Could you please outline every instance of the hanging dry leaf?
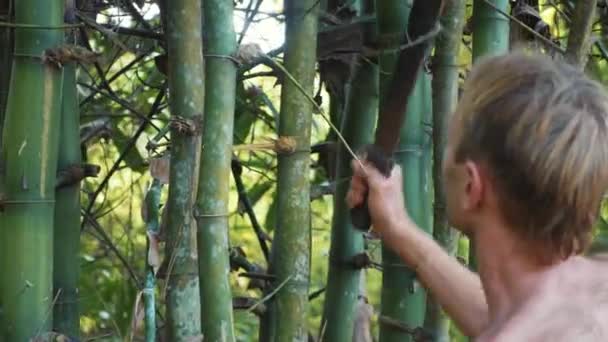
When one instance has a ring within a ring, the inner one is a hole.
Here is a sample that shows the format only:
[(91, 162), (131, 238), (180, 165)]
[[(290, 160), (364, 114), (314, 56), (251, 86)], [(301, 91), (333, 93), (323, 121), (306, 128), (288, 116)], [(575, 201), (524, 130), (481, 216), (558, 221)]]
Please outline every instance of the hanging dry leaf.
[(151, 232), (146, 232), (149, 240), (149, 246), (147, 258), (148, 265), (152, 267), (154, 274), (156, 275), (161, 263), (160, 249), (158, 235)]
[(143, 292), (139, 291), (136, 296), (131, 324), (130, 338), (129, 341), (133, 341), (134, 337), (137, 332), (142, 330), (144, 326), (144, 318), (145, 313), (144, 306), (142, 298), (143, 298)]
[(169, 184), (170, 166), (170, 161), (169, 156), (165, 156), (157, 158), (150, 158), (150, 172), (153, 178), (158, 179), (161, 183), (165, 184)]
[(370, 323), (374, 312), (372, 306), (362, 297), (358, 302), (355, 321), (354, 323), (353, 342), (373, 342), (371, 331)]
[(264, 53), (259, 45), (255, 43), (248, 44), (242, 44), (238, 49), (236, 57), (241, 63), (245, 64), (249, 64), (254, 60), (264, 55)]

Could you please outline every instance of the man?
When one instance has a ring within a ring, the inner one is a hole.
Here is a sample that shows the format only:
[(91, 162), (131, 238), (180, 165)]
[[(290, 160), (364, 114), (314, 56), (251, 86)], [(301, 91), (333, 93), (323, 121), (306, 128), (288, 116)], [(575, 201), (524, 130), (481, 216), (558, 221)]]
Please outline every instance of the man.
[(443, 168), (448, 218), (451, 224), (474, 241), (479, 276), (461, 265), (415, 225), (406, 213), (402, 192), (401, 170), (396, 166), (388, 179), (367, 163), (353, 163), (354, 173), (347, 199), (351, 207), (361, 203), (367, 190), (374, 231), (416, 271), (419, 278), (463, 332), (479, 341), (608, 341), (608, 264), (598, 258), (587, 258), (580, 255), (590, 243), (592, 228), (608, 183), (608, 97), (601, 86), (573, 67), (542, 57), (517, 53), (488, 59), (477, 64), (467, 80), (461, 101), (450, 122)]

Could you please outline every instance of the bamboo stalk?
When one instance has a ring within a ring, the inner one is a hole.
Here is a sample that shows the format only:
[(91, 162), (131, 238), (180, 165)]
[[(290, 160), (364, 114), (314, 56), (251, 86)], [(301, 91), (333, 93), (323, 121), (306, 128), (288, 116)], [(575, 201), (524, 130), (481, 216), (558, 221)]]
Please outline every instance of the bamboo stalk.
[[(509, 20), (503, 13), (508, 13), (509, 0), (474, 0), (473, 17), (473, 63), (485, 56), (498, 55), (508, 52), (509, 48), (509, 33), (510, 29)], [(474, 253), (474, 240), (470, 242), (469, 267), (474, 270), (477, 268), (477, 264)]]
[[(442, 179), (442, 164), (447, 134), (447, 126), (450, 116), (455, 109), (458, 98), (458, 60), (464, 22), (466, 0), (454, 0), (446, 3), (440, 22), (443, 28), (436, 40), (433, 62), (432, 98), (433, 102), (433, 161), (434, 207), (433, 234), (435, 238), (447, 251), (451, 255), (456, 255), (459, 234), (448, 225), (445, 206), (445, 197)], [(449, 341), (449, 319), (436, 301), (430, 299), (427, 303), (427, 311), (425, 319), (425, 327), (434, 334), (436, 341)]]
[[(52, 266), (53, 254), (53, 226), (59, 126), (61, 109), (62, 69), (53, 64), (43, 62), (40, 58), (23, 56), (42, 56), (45, 50), (59, 46), (64, 38), (61, 30), (28, 29), (16, 28), (15, 33), (15, 54), (5, 119), (1, 154), (2, 170), (2, 203), (4, 210), (0, 214), (0, 268), (5, 276), (0, 287), (0, 300), (2, 307), (0, 314), (0, 341), (26, 341), (49, 330), (52, 324), (53, 284)], [(15, 0), (15, 21), (23, 24), (47, 26), (57, 26), (63, 22), (64, 0)]]
[(319, 4), (317, 0), (285, 0), (286, 28), (285, 68), (296, 82), (285, 82), (282, 89), (279, 129), (279, 136), (293, 138), (296, 142), (296, 152), (288, 154), (280, 154), (278, 158), (278, 195), (277, 226), (272, 247), (270, 269), (270, 273), (276, 276), (276, 280), (272, 283), (275, 287), (288, 279), (284, 286), (271, 300), (265, 319), (267, 324), (261, 331), (261, 341), (307, 341), (307, 318), (311, 244), (310, 217), (310, 182), (309, 178), (310, 162), (310, 144), (312, 117), (312, 104), (308, 99), (312, 96), (315, 71), (317, 27)]
[(202, 22), (201, 0), (175, 0), (167, 8), (167, 41), (169, 70), (168, 75), (170, 93), (169, 104), (173, 120), (171, 127), (171, 151), (169, 192), (167, 202), (168, 209), (166, 255), (169, 259), (167, 275), (167, 291), (166, 295), (168, 340), (177, 342), (190, 340), (201, 333), (199, 290), (199, 283), (196, 248), (196, 227), (192, 211), (196, 186), (195, 181), (198, 170), (200, 143), (200, 125), (204, 103), (204, 78), (201, 32)]
[(199, 181), (196, 205), (197, 235), (199, 259), (200, 294), (202, 314), (202, 331), (205, 339), (211, 341), (234, 341), (232, 298), (229, 277), (228, 206), (231, 168), (236, 86), (236, 77), (237, 67), (229, 57), (236, 53), (236, 38), (233, 25), (233, 1), (207, 0), (204, 4), (204, 17), (206, 34), (205, 47), (205, 55), (212, 55), (217, 57), (205, 57), (205, 71), (207, 84), (205, 98), (205, 114), (203, 128), (203, 149), (201, 153)]
[[(54, 315), (53, 326), (55, 331), (75, 338), (79, 337), (79, 307), (78, 282), (80, 262), (78, 253), (80, 242), (80, 181), (57, 189), (56, 196), (54, 230), (53, 288), (57, 300), (54, 309)], [(58, 170), (63, 170), (75, 166), (80, 166), (81, 160), (81, 154), (79, 140), (79, 111), (76, 84), (76, 63), (69, 63), (64, 67), (63, 94), (60, 135), (60, 149), (58, 159)]]
[(147, 236), (147, 249), (144, 286), (142, 295), (144, 304), (145, 338), (146, 342), (156, 342), (156, 312), (155, 297), (156, 275), (156, 269), (160, 260), (156, 260), (158, 251), (157, 238), (160, 229), (159, 208), (161, 193), (161, 180), (154, 179), (145, 197), (146, 214), (145, 220)]
[[(327, 286), (322, 324), (321, 323), (322, 341), (349, 341), (353, 339), (354, 324), (357, 313), (356, 309), (359, 301), (360, 283), (361, 270), (353, 267), (352, 258), (364, 251), (363, 235), (351, 226), (350, 211), (344, 200), (349, 186), (348, 182), (338, 182), (335, 192)], [(357, 61), (357, 66), (351, 79), (345, 109), (342, 116), (341, 132), (354, 150), (372, 142), (378, 110), (379, 90), (379, 77), (378, 66), (363, 58)], [(336, 179), (346, 179), (352, 176), (350, 161), (353, 159), (341, 143), (338, 148), (337, 156)], [(373, 4), (369, 1), (363, 1), (365, 7), (361, 14), (373, 13)], [(376, 32), (367, 32), (368, 36), (373, 36)]]
[(586, 66), (591, 45), (591, 33), (597, 5), (597, 0), (579, 0), (575, 2), (574, 11), (571, 24), (567, 42), (567, 46), (565, 56), (566, 60), (582, 69)]
[[(78, 284), (80, 263), (78, 256), (80, 241), (80, 180), (60, 187), (56, 185), (56, 195), (54, 230), (53, 289), (56, 302), (54, 309), (53, 330), (78, 339), (80, 327)], [(65, 64), (63, 82), (63, 94), (60, 129), (58, 160), (58, 172), (75, 167), (81, 167), (80, 132), (80, 114), (76, 81), (76, 73), (77, 67), (75, 61)], [(65, 1), (66, 20), (72, 23), (75, 19), (71, 14), (74, 9), (74, 1)], [(68, 44), (74, 43), (75, 38), (72, 32), (68, 32), (65, 37)]]
[[(4, 119), (11, 73), (14, 38), (13, 30), (6, 27), (0, 27), (0, 67), (2, 70), (0, 73), (0, 144), (2, 140), (2, 126)], [(0, 16), (10, 17), (11, 2), (8, 0), (2, 0), (0, 3)]]
[[(430, 82), (429, 76), (421, 72), (410, 95), (406, 115), (406, 120), (401, 129), (401, 137), (395, 157), (404, 171), (404, 192), (409, 214), (418, 226), (429, 232), (432, 230), (432, 181), (431, 175), (432, 147), (428, 126), (432, 112)], [(401, 322), (407, 326), (416, 327), (423, 325), (426, 306), (426, 293), (417, 281), (414, 272), (408, 269), (398, 256), (383, 245), (382, 256), (383, 272), (380, 316)], [(399, 37), (403, 37), (407, 26), (410, 9), (406, 2), (396, 0), (377, 3), (377, 14), (380, 39), (393, 47), (401, 45)], [(393, 52), (385, 52), (380, 57), (380, 97), (387, 96), (393, 69), (397, 55)], [(379, 341), (383, 342), (394, 341), (408, 341), (412, 338), (405, 332), (381, 321)]]

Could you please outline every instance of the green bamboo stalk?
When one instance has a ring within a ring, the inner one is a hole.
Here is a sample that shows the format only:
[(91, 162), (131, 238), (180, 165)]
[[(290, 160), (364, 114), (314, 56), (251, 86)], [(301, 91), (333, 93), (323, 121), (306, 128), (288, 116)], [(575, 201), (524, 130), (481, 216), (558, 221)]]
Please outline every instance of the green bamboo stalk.
[[(310, 156), (309, 152), (312, 121), (312, 104), (294, 82), (286, 81), (283, 85), (281, 96), (281, 107), (279, 129), (279, 137), (292, 138), (296, 145), (296, 152), (278, 154), (278, 195), (277, 226), (272, 246), (270, 271), (277, 278), (273, 283), (275, 288), (284, 283), (269, 304), (268, 318), (270, 322), (270, 331), (262, 329), (262, 341), (307, 341), (307, 318), (311, 239), (310, 222), (310, 182), (309, 178)], [(285, 68), (303, 88), (312, 97), (315, 72), (317, 25), (319, 3), (315, 0), (285, 0), (286, 29)]]
[[(79, 321), (78, 286), (80, 262), (78, 256), (80, 241), (80, 181), (56, 189), (54, 232), (53, 287), (56, 300), (53, 315), (53, 330), (77, 339), (80, 331)], [(79, 127), (80, 117), (76, 78), (77, 63), (71, 62), (64, 66), (63, 93), (60, 128), (58, 160), (58, 172), (64, 172), (75, 166), (79, 167), (81, 163), (80, 136)], [(67, 22), (73, 23), (76, 19), (73, 15), (74, 5), (73, 1), (65, 1), (66, 17)], [(67, 32), (66, 37), (67, 44), (73, 44), (75, 40), (73, 32)]]
[[(448, 225), (445, 207), (445, 198), (442, 179), (442, 160), (447, 134), (447, 125), (450, 116), (455, 109), (458, 98), (458, 60), (465, 14), (465, 0), (454, 0), (446, 3), (440, 21), (443, 29), (436, 39), (433, 61), (432, 97), (433, 101), (433, 181), (435, 193), (433, 229), (433, 234), (435, 238), (447, 251), (451, 255), (455, 255), (457, 251), (459, 234)], [(449, 341), (449, 319), (436, 301), (430, 300), (427, 303), (427, 311), (425, 321), (425, 327), (434, 334), (436, 341)]]
[[(15, 54), (5, 120), (0, 162), (2, 166), (2, 199), (3, 211), (0, 215), (0, 268), (5, 276), (0, 287), (0, 301), (2, 305), (0, 312), (0, 341), (26, 341), (48, 330), (52, 323), (53, 287), (52, 276), (53, 244), (53, 226), (59, 126), (61, 110), (62, 70), (57, 65), (42, 62), (41, 57), (46, 49), (54, 48), (63, 42), (63, 31), (59, 29), (15, 28)], [(22, 24), (51, 27), (62, 25), (64, 0), (22, 0), (15, 2), (15, 22)]]
[[(0, 144), (2, 140), (2, 127), (6, 105), (11, 72), (13, 48), (14, 43), (13, 38), (13, 30), (8, 27), (0, 27), (0, 70), (1, 68), (0, 77)], [(8, 21), (10, 14), (11, 2), (8, 0), (0, 0), (0, 18), (4, 18), (3, 20)]]
[[(76, 338), (79, 334), (79, 327), (78, 282), (80, 262), (78, 258), (80, 239), (80, 181), (57, 189), (55, 207), (53, 276), (53, 284), (56, 301), (54, 308), (54, 315), (53, 326), (55, 331)], [(58, 171), (64, 171), (73, 166), (80, 166), (81, 158), (79, 128), (79, 113), (76, 83), (76, 63), (69, 63), (64, 67), (63, 96), (60, 135), (60, 147), (58, 159)]]
[(146, 342), (156, 342), (156, 315), (155, 294), (156, 278), (154, 266), (150, 264), (150, 255), (154, 253), (153, 248), (157, 248), (153, 244), (156, 237), (160, 230), (159, 209), (162, 185), (159, 179), (154, 179), (146, 195), (145, 202), (146, 209), (147, 214), (145, 218), (146, 229), (148, 237), (147, 240), (147, 247), (148, 253), (146, 259), (146, 276), (142, 295), (144, 303), (145, 338)]
[[(413, 220), (423, 229), (430, 232), (432, 228), (432, 179), (431, 174), (432, 148), (428, 127), (431, 120), (432, 108), (429, 76), (421, 72), (411, 94), (396, 156), (397, 161), (404, 171), (404, 190), (408, 211)], [(426, 294), (416, 279), (415, 274), (404, 265), (399, 257), (388, 248), (383, 246), (382, 256), (383, 260), (383, 272), (381, 301), (380, 342), (397, 341), (409, 341), (412, 337), (381, 322), (383, 316), (412, 327), (422, 326), (424, 320), (426, 304)], [(378, 28), (381, 41), (386, 42), (392, 49), (399, 45), (406, 29), (410, 10), (408, 2), (394, 0), (377, 3)], [(392, 75), (392, 71), (397, 56), (394, 51), (380, 55), (380, 98), (386, 94)]]
[[(352, 261), (354, 256), (364, 252), (364, 243), (362, 234), (352, 227), (350, 216), (350, 211), (344, 200), (349, 186), (348, 180), (352, 175), (350, 164), (352, 157), (341, 143), (337, 153), (337, 186), (334, 198), (334, 211), (332, 225), (328, 276), (323, 317), (321, 327), (322, 341), (351, 341), (353, 337), (354, 326), (360, 288), (360, 278), (361, 270), (353, 267)], [(365, 59), (360, 59), (350, 82), (346, 105), (342, 118), (341, 131), (344, 137), (352, 148), (357, 149), (372, 142), (378, 109), (379, 75), (378, 66)], [(366, 1), (364, 13), (373, 13), (373, 6), (370, 1)], [(367, 34), (373, 35), (374, 31)]]
[(228, 205), (229, 197), (236, 86), (236, 77), (237, 67), (229, 57), (236, 54), (236, 37), (233, 25), (233, 1), (207, 0), (204, 4), (204, 17), (206, 33), (205, 47), (206, 81), (210, 86), (206, 87), (205, 102), (205, 114), (203, 128), (203, 138), (198, 191), (196, 205), (197, 235), (199, 258), (200, 295), (202, 314), (202, 331), (205, 339), (211, 341), (234, 341), (232, 298), (229, 280)]
[[(499, 12), (508, 13), (509, 0), (474, 0), (473, 15), (473, 39), (472, 43), (473, 47), (473, 63), (485, 56), (500, 55), (508, 52), (509, 48), (509, 34), (510, 28), (509, 23), (509, 19)], [(469, 267), (474, 270), (478, 267), (477, 266), (474, 253), (469, 252)], [(469, 250), (474, 251), (474, 241), (471, 241)], [(490, 2), (493, 6), (490, 5), (486, 2)]]
[[(473, 62), (476, 62), (480, 57), (494, 55), (498, 55), (506, 53), (509, 48), (509, 19), (498, 11), (508, 13), (509, 0), (474, 0), (473, 15)], [(488, 5), (488, 2), (495, 6)]]
[(195, 175), (198, 171), (198, 156), (200, 149), (200, 128), (204, 103), (204, 75), (202, 51), (201, 26), (202, 16), (200, 0), (175, 0), (167, 8), (167, 39), (169, 71), (168, 76), (170, 94), (169, 103), (173, 121), (171, 131), (171, 153), (169, 191), (167, 203), (168, 207), (166, 254), (169, 258), (166, 301), (167, 305), (167, 315), (168, 339), (172, 341), (187, 341), (201, 334), (200, 317), (199, 284), (195, 236), (196, 228), (192, 210), (194, 202)]
[[(430, 234), (433, 226), (432, 219), (432, 197), (433, 193), (432, 174), (432, 143), (427, 126), (431, 119), (432, 109), (430, 76), (421, 73), (412, 92), (410, 101), (408, 105), (406, 122), (402, 128), (400, 142), (396, 156), (397, 161), (404, 171), (404, 191), (407, 208), (409, 214), (417, 225)], [(388, 248), (383, 248), (383, 274), (381, 304), (381, 315), (392, 318), (411, 327), (423, 326), (426, 307), (426, 293), (416, 278), (415, 273), (404, 264), (399, 257)], [(410, 341), (411, 337), (386, 325), (380, 325), (380, 341)]]
[(595, 16), (597, 4), (597, 0), (579, 0), (575, 2), (574, 11), (571, 24), (567, 42), (567, 46), (565, 56), (566, 60), (582, 69), (586, 66), (591, 45), (591, 30)]

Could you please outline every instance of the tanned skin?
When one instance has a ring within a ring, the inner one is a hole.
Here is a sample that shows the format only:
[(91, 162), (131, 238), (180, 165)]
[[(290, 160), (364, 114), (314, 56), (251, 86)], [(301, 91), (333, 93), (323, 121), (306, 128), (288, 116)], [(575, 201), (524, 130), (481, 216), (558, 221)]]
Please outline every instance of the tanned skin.
[[(480, 342), (527, 341), (531, 342), (540, 341), (567, 342), (608, 341), (608, 263), (600, 257), (590, 258), (575, 256), (549, 264), (540, 262), (535, 256), (544, 246), (525, 242), (512, 232), (518, 231), (507, 224), (497, 203), (498, 193), (489, 176), (487, 166), (470, 160), (460, 163), (454, 161), (454, 146), (458, 146), (461, 128), (458, 116), (454, 116), (450, 125), (443, 167), (448, 215), (451, 224), (475, 241), (479, 274), (472, 272), (448, 254), (428, 235), (419, 229), (408, 215), (402, 192), (402, 177), (400, 168), (396, 166), (389, 178), (385, 178), (370, 164), (363, 161), (363, 167), (357, 162), (353, 162), (353, 176), (347, 201), (352, 208), (363, 202), (364, 194), (368, 191), (368, 201), (374, 232), (409, 265), (416, 270), (419, 279), (464, 333)], [(531, 207), (528, 215), (535, 215)]]

